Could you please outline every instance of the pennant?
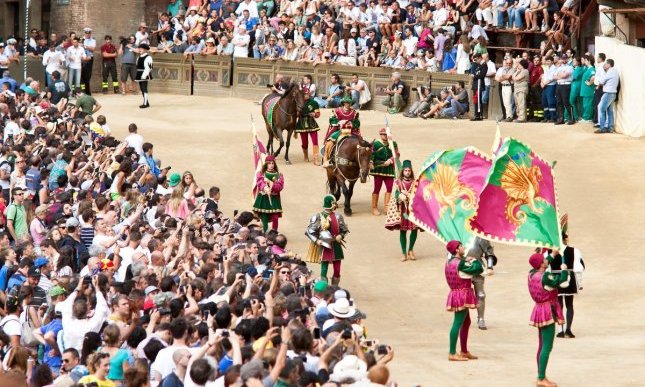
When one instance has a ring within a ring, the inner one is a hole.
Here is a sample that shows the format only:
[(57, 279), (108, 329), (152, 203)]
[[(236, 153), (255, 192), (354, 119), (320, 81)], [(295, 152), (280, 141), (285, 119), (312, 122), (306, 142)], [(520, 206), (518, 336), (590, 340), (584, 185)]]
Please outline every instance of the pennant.
[(252, 115), (251, 114), (252, 134), (252, 146), (253, 154), (254, 170), (252, 186), (252, 200), (254, 200), (257, 193), (256, 178), (257, 174), (261, 172), (267, 153), (266, 149), (264, 145), (259, 138), (256, 129)]
[(485, 184), (480, 194), (477, 212), (469, 224), (473, 232), (483, 238), (509, 244), (551, 248), (561, 246), (561, 230), (558, 216), (557, 199), (554, 175), (551, 164), (534, 153), (529, 146), (513, 138), (505, 138), (495, 156), (492, 167), (487, 176)]
[(469, 220), (475, 213), (479, 200), (479, 193), (483, 187), (488, 172), (492, 164), (492, 160), (486, 155), (474, 147), (469, 147), (460, 149), (436, 152), (427, 159), (415, 181), (413, 189), (414, 193), (410, 203), (411, 212), (409, 218), (412, 222), (431, 234), (444, 243), (454, 239), (460, 241), (467, 246), (471, 244), (475, 237), (468, 227)]

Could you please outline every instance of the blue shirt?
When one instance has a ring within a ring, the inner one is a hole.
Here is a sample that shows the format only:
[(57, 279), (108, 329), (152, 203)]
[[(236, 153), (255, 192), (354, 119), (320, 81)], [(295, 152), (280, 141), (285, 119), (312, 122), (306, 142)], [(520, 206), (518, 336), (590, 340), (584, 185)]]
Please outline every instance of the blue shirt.
[(25, 177), (26, 181), (26, 188), (31, 192), (36, 193), (40, 190), (41, 186), (40, 182), (41, 178), (40, 171), (36, 168), (31, 167), (27, 172)]
[(21, 272), (15, 272), (11, 277), (8, 282), (6, 289), (10, 289), (17, 285), (19, 286), (23, 285), (27, 278), (20, 273)]
[(0, 86), (4, 83), (6, 82), (10, 84), (10, 88), (9, 86), (10, 91), (15, 92), (17, 86), (17, 82), (15, 79), (8, 77), (4, 77), (0, 78)]
[[(49, 344), (44, 344), (44, 356), (43, 360), (45, 364), (46, 364), (52, 368), (57, 368), (61, 367), (62, 363), (62, 358), (60, 355), (51, 357), (49, 353), (52, 348)], [(56, 318), (48, 324), (39, 328), (41, 334), (44, 335), (50, 332), (52, 332), (55, 338), (62, 329), (62, 319)]]
[(7, 288), (7, 285), (9, 278), (7, 278), (9, 269), (5, 264), (0, 270), (0, 290), (4, 292)]
[(210, 5), (210, 11), (216, 10), (219, 14), (219, 12), (222, 7), (223, 1), (221, 0), (211, 0), (209, 1)]
[(259, 19), (254, 17), (250, 17), (249, 19), (245, 21), (245, 23), (247, 31), (252, 31), (257, 24), (259, 24)]

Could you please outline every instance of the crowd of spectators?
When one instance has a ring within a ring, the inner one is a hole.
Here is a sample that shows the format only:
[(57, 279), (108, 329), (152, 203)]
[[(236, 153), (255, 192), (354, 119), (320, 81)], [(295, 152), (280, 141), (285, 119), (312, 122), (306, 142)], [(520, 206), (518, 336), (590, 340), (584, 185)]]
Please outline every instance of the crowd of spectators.
[(189, 170), (179, 173), (161, 165), (152, 143), (146, 142), (135, 123), (128, 126), (129, 136), (119, 140), (112, 136), (107, 117), (96, 113), (102, 108), (95, 99), (77, 88), (74, 100), (57, 70), (52, 73), (52, 87), (62, 84), (63, 92), (40, 92), (27, 83), (0, 94), (0, 129), (4, 135), (0, 151), (0, 314), (0, 386), (129, 386), (317, 386), (328, 382), (385, 384), (390, 380), (387, 364), (395, 356), (391, 347), (366, 336), (365, 317), (347, 290), (318, 279), (290, 248), (286, 236), (272, 229), (264, 234), (253, 213), (245, 211), (227, 217), (219, 211), (223, 193), (216, 187), (204, 187)]

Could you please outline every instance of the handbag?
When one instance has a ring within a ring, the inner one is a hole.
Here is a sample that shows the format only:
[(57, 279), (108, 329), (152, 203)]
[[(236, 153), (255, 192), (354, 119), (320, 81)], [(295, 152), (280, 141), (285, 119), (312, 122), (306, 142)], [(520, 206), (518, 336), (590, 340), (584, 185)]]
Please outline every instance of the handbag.
[(30, 346), (28, 347), (36, 346), (40, 343), (35, 337), (33, 333), (34, 328), (30, 321), (29, 309), (30, 307), (28, 306), (25, 312), (26, 318), (25, 322), (21, 323), (21, 338), (20, 338), (22, 346)]

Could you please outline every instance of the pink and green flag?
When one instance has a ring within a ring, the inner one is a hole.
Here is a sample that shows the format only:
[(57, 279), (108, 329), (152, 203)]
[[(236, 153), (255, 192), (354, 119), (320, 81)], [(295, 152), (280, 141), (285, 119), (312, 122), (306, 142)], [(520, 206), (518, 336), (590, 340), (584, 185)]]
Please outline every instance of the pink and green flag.
[(552, 166), (533, 152), (529, 146), (513, 138), (505, 138), (495, 155), (492, 167), (487, 175), (485, 185), (479, 195), (479, 203), (476, 214), (469, 222), (473, 232), (482, 238), (510, 244), (549, 248), (561, 246), (561, 231), (558, 213), (556, 189)]
[(415, 192), (410, 203), (410, 220), (445, 243), (453, 239), (461, 241), (464, 245), (468, 245), (475, 236), (469, 231), (468, 221), (474, 214), (478, 204), (479, 194), (485, 182), (486, 177), (492, 163), (490, 158), (474, 147), (468, 147), (454, 150), (440, 151), (433, 154), (426, 160), (418, 177), (415, 182)]

